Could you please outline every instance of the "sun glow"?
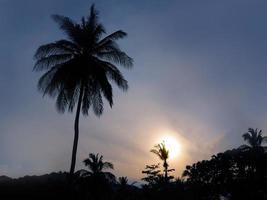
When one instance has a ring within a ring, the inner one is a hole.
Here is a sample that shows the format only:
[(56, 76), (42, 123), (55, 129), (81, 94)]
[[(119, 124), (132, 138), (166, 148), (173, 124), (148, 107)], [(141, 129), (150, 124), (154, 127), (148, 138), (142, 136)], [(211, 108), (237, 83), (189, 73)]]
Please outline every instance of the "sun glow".
[(167, 150), (169, 150), (169, 157), (171, 160), (177, 158), (181, 153), (181, 145), (175, 137), (169, 136), (165, 136), (161, 138), (161, 142), (164, 142), (166, 146)]

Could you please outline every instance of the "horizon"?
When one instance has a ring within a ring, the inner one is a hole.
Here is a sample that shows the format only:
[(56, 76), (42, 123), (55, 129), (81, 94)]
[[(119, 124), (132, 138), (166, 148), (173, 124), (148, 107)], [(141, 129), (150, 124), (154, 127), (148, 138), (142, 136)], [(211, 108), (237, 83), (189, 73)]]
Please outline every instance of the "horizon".
[[(174, 1), (142, 1), (128, 2), (120, 0), (104, 1), (94, 2), (101, 21), (106, 28), (108, 34), (120, 29), (128, 33), (127, 38), (118, 42), (121, 48), (134, 59), (134, 67), (130, 70), (121, 69), (130, 87), (125, 94), (114, 86), (114, 105), (111, 110), (105, 100), (104, 113), (99, 119), (91, 111), (88, 117), (80, 116), (80, 139), (78, 149), (76, 170), (84, 168), (82, 161), (91, 153), (101, 153), (105, 160), (112, 162), (115, 167), (114, 174), (118, 176), (127, 176), (132, 180), (140, 180), (145, 165), (161, 162), (150, 151), (154, 145), (161, 142), (167, 137), (173, 137), (181, 146), (180, 153), (170, 160), (170, 167), (176, 169), (175, 176), (180, 177), (185, 166), (204, 159), (208, 159), (214, 154), (235, 148), (245, 143), (242, 137), (249, 127), (262, 129), (265, 136), (267, 113), (265, 104), (267, 97), (267, 73), (265, 53), (267, 49), (266, 41), (267, 29), (265, 23), (267, 3), (259, 0), (254, 2), (241, 0), (224, 2), (212, 1), (193, 3), (184, 0)], [(3, 28), (1, 31), (0, 88), (2, 92), (0, 120), (0, 175), (6, 175), (10, 177), (21, 177), (26, 175), (41, 174), (69, 170), (73, 133), (74, 113), (59, 114), (56, 110), (54, 98), (44, 97), (37, 90), (37, 81), (41, 74), (32, 72), (34, 64), (33, 56), (38, 46), (66, 37), (51, 18), (52, 13), (67, 16), (77, 21), (88, 14), (92, 1), (73, 0), (66, 2), (62, 0), (39, 2), (32, 0), (19, 2), (0, 0), (0, 23)]]

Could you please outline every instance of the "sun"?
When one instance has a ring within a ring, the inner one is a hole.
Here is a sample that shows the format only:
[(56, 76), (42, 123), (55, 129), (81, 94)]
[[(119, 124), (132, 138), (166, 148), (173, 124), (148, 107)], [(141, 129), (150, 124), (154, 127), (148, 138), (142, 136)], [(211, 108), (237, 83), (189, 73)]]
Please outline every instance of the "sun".
[(169, 157), (171, 160), (177, 158), (181, 153), (181, 145), (175, 137), (169, 136), (165, 136), (161, 138), (161, 141), (165, 143), (167, 150), (169, 150)]

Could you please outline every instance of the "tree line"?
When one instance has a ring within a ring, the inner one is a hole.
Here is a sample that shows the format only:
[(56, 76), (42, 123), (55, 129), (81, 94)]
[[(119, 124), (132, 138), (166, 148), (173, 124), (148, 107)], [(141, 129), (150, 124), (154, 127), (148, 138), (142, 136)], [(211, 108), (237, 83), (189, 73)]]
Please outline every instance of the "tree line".
[[(110, 162), (105, 161), (102, 155), (90, 153), (88, 157), (83, 162), (87, 169), (78, 170), (73, 174), (71, 185), (68, 183), (69, 173), (56, 173), (45, 180), (40, 181), (34, 184), (29, 184), (37, 179), (26, 177), (24, 179), (0, 181), (0, 188), (5, 188), (5, 191), (0, 190), (0, 196), (9, 197), (19, 197), (36, 198), (36, 194), (44, 192), (44, 196), (39, 196), (39, 199), (43, 199), (46, 195), (53, 194), (57, 197), (64, 197), (64, 199), (90, 199), (94, 200), (137, 199), (149, 200), (166, 199), (197, 200), (203, 199), (210, 200), (228, 199), (234, 200), (238, 200), (242, 199), (247, 200), (263, 200), (267, 198), (267, 146), (263, 146), (267, 141), (267, 137), (262, 135), (262, 130), (249, 128), (242, 138), (248, 143), (236, 148), (214, 155), (208, 160), (199, 161), (191, 165), (187, 165), (184, 170), (181, 177), (174, 177), (171, 173), (175, 170), (170, 167), (168, 161), (169, 155), (169, 151), (163, 142), (154, 146), (150, 151), (159, 158), (161, 163), (146, 165), (143, 174), (142, 183), (129, 182), (127, 177), (116, 177), (112, 172), (114, 165)], [(25, 195), (22, 191), (28, 191), (32, 191)], [(54, 197), (49, 196), (49, 200)]]

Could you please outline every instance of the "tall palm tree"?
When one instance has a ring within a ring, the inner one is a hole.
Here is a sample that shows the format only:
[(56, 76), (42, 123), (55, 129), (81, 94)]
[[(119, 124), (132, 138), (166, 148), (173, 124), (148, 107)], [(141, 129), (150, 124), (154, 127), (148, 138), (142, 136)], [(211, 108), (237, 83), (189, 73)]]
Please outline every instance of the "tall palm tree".
[(168, 179), (169, 181), (168, 172), (173, 171), (175, 170), (173, 169), (168, 169), (169, 165), (167, 161), (167, 160), (169, 157), (169, 149), (168, 151), (164, 142), (163, 140), (163, 142), (154, 146), (154, 149), (151, 149), (151, 151), (149, 151), (157, 155), (163, 162), (164, 174), (165, 180), (167, 183)]
[(124, 91), (128, 90), (128, 84), (122, 74), (117, 67), (116, 64), (129, 68), (133, 66), (133, 60), (125, 52), (121, 51), (115, 40), (124, 38), (127, 34), (121, 30), (115, 32), (103, 38), (103, 34), (107, 33), (98, 19), (98, 13), (92, 4), (89, 17), (82, 17), (81, 22), (77, 23), (68, 17), (57, 15), (52, 16), (55, 21), (67, 36), (67, 39), (64, 39), (40, 46), (35, 53), (36, 62), (34, 68), (35, 71), (45, 71), (39, 80), (38, 85), (38, 89), (45, 95), (56, 98), (56, 107), (59, 112), (63, 113), (67, 110), (71, 113), (76, 105), (76, 113), (74, 125), (74, 138), (71, 163), (70, 174), (73, 175), (75, 168), (77, 150), (79, 134), (79, 121), (80, 111), (84, 115), (88, 115), (89, 109), (92, 108), (94, 113), (99, 117), (103, 112), (103, 96), (108, 102), (111, 108), (113, 104), (113, 97), (111, 81), (115, 82), (118, 87)]
[(249, 127), (248, 132), (247, 132), (242, 135), (244, 140), (249, 144), (247, 145), (242, 145), (243, 148), (247, 148), (250, 149), (250, 148), (254, 149), (260, 147), (262, 147), (262, 144), (265, 142), (267, 142), (267, 138), (266, 136), (262, 136), (262, 130), (257, 131), (259, 130), (257, 129), (250, 128)]

